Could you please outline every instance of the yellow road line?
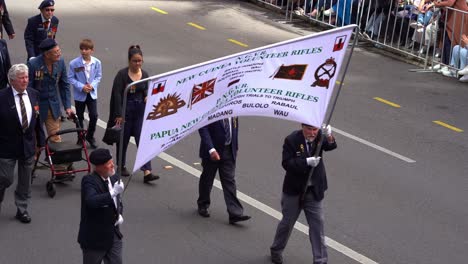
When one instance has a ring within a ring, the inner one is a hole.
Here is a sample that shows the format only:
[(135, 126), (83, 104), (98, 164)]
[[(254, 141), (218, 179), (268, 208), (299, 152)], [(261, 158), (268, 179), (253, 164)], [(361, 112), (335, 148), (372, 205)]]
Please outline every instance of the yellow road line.
[[(340, 81), (336, 81), (336, 84), (340, 85), (341, 83)], [(344, 84), (345, 83), (342, 84), (343, 86)]]
[(187, 23), (187, 24), (198, 29), (202, 30), (206, 30), (206, 28), (202, 26), (196, 24), (192, 22), (191, 22)]
[(379, 97), (374, 97), (373, 99), (377, 100), (378, 101), (386, 104), (396, 108), (400, 108), (401, 106), (397, 104), (384, 99)]
[(228, 39), (229, 42), (239, 45), (243, 47), (248, 47), (248, 45), (233, 39)]
[(456, 132), (463, 132), (463, 130), (448, 124), (441, 121), (440, 121), (436, 120), (438, 121), (433, 121), (433, 123), (434, 123), (447, 128), (452, 130)]
[(169, 14), (165, 11), (155, 7), (151, 7), (151, 9), (159, 13), (164, 14)]

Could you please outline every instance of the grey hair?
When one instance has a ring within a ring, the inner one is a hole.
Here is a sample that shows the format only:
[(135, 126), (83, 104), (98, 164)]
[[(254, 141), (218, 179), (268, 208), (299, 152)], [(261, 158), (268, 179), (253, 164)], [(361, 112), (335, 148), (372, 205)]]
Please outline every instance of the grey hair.
[(11, 82), (12, 80), (16, 80), (17, 75), (21, 73), (25, 73), (28, 74), (29, 72), (28, 66), (25, 64), (15, 64), (9, 69), (8, 74), (8, 81)]

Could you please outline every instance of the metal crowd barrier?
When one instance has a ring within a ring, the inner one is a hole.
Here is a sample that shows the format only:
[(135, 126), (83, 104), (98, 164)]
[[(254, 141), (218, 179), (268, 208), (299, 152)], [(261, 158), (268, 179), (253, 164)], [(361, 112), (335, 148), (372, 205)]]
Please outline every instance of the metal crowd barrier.
[(458, 76), (457, 71), (461, 70), (460, 63), (452, 63), (454, 59), (452, 55), (454, 46), (462, 44), (461, 39), (463, 34), (468, 35), (468, 12), (454, 9), (449, 7), (445, 8), (429, 7), (424, 14), (416, 9), (417, 0), (254, 0), (284, 11), (287, 20), (299, 17), (327, 27), (338, 27), (356, 23), (360, 29), (359, 40), (369, 42), (380, 48), (390, 49), (399, 55), (416, 60), (422, 63), (423, 69), (414, 70), (419, 72), (438, 71), (444, 68), (455, 72), (454, 77)]

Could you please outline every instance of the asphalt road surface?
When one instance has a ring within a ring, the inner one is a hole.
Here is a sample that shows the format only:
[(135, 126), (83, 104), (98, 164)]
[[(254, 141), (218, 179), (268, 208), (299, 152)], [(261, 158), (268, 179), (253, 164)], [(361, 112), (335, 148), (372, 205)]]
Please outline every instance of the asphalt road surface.
[[(324, 200), (327, 241), (329, 245), (329, 264), (377, 263), (396, 264), (466, 263), (468, 243), (468, 182), (467, 139), (468, 86), (438, 74), (409, 72), (416, 67), (358, 48), (354, 53), (332, 121), (339, 148), (326, 154), (329, 189)], [(269, 263), (269, 249), (279, 217), (281, 188), (284, 173), (280, 163), (283, 138), (291, 131), (300, 128), (300, 124), (274, 119), (243, 116), (240, 121), (240, 146), (237, 174), (238, 189), (246, 211), (253, 219), (238, 226), (229, 225), (222, 192), (215, 187), (212, 194), (211, 218), (200, 218), (196, 212), (197, 185), (200, 168), (198, 154), (199, 137), (195, 132), (151, 162), (162, 178), (150, 186), (143, 184), (141, 171), (134, 176), (124, 196), (124, 263)], [(60, 20), (58, 39), (67, 63), (79, 54), (78, 43), (84, 37), (92, 38), (96, 45), (95, 54), (103, 63), (103, 78), (99, 91), (99, 117), (106, 122), (112, 81), (117, 71), (127, 65), (127, 48), (132, 44), (140, 44), (144, 53), (144, 68), (152, 75), (303, 35), (313, 31), (279, 23), (282, 17), (248, 3), (231, 0), (205, 1), (122, 1), (58, 0), (55, 14)], [(81, 251), (76, 241), (80, 209), (80, 174), (73, 182), (57, 185), (57, 195), (52, 199), (45, 193), (45, 185), (51, 175), (48, 170), (40, 170), (33, 186), (33, 196), (30, 208), (32, 223), (25, 226), (14, 219), (13, 187), (9, 188), (0, 215), (0, 263), (81, 263)], [(26, 57), (23, 34), (27, 18), (38, 13), (39, 0), (9, 0), (7, 4), (18, 37), (8, 42), (13, 63), (24, 62)], [(302, 215), (284, 253), (285, 263), (312, 263), (312, 255)], [(137, 147), (131, 146), (127, 154), (132, 164)], [(101, 140), (104, 130), (100, 126), (96, 136)]]

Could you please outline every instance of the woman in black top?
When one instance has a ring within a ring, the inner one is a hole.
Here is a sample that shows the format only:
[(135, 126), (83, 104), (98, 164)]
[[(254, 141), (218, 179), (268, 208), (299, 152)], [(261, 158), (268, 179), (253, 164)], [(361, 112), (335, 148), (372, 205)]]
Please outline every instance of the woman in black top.
[[(115, 77), (112, 90), (109, 115), (108, 127), (120, 126), (123, 121), (122, 112), (124, 92), (127, 85), (133, 82), (149, 77), (148, 73), (142, 69), (143, 59), (143, 55), (139, 45), (131, 45), (128, 51), (128, 67), (121, 69)], [(126, 167), (126, 154), (129, 141), (132, 135), (135, 139), (137, 146), (139, 145), (140, 135), (143, 122), (146, 99), (148, 87), (146, 81), (132, 86), (127, 95), (126, 111), (125, 120), (122, 164), (123, 168), (121, 174), (123, 176), (129, 176), (130, 174)], [(159, 179), (158, 175), (152, 174), (151, 160), (140, 168), (144, 173), (144, 183)], [(117, 159), (119, 152), (119, 144), (117, 143)]]

